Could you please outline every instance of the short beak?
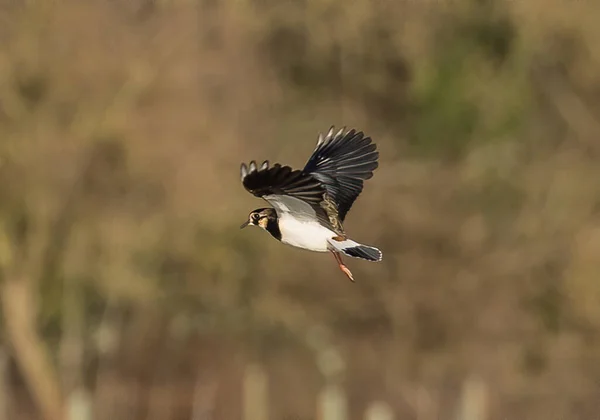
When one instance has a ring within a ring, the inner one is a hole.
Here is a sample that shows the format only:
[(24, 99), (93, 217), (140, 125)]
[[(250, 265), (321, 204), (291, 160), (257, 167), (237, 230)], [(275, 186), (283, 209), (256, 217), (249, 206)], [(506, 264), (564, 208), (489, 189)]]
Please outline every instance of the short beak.
[(247, 221), (243, 223), (240, 227), (240, 229), (242, 229), (249, 225), (249, 221)]

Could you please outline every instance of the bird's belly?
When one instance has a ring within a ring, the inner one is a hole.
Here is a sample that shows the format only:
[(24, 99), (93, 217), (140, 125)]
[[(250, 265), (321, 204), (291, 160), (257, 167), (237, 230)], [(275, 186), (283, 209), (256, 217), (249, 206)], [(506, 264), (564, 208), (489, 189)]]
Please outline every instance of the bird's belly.
[(279, 220), (279, 227), (282, 235), (281, 242), (297, 247), (318, 252), (326, 252), (328, 249), (328, 239), (332, 238), (336, 233), (319, 224), (318, 222), (298, 220), (290, 216), (284, 215)]

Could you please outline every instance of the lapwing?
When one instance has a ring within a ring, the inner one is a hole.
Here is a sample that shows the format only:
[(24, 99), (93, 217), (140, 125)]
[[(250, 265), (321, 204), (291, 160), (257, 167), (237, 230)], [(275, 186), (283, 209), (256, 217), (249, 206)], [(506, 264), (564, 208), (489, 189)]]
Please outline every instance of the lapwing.
[(353, 129), (345, 132), (345, 127), (336, 132), (332, 126), (325, 135), (319, 134), (316, 148), (302, 170), (295, 169), (277, 163), (271, 166), (266, 160), (259, 167), (254, 160), (247, 165), (242, 163), (240, 170), (242, 184), (248, 192), (267, 201), (273, 208), (259, 208), (249, 213), (248, 220), (239, 227), (244, 228), (249, 225), (257, 226), (269, 232), (275, 239), (292, 246), (316, 252), (331, 252), (340, 268), (350, 280), (354, 281), (353, 275), (342, 260), (342, 255), (378, 262), (382, 260), (382, 252), (377, 248), (358, 243), (349, 238), (344, 229), (343, 223), (348, 212), (363, 189), (364, 181), (371, 178), (378, 165), (379, 154), (371, 138)]

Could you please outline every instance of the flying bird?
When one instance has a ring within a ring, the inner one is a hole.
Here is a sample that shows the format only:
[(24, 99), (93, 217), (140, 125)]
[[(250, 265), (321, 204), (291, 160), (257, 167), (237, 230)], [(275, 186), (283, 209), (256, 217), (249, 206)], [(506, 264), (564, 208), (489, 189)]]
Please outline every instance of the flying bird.
[(343, 223), (348, 212), (363, 189), (364, 181), (371, 178), (378, 165), (379, 154), (371, 138), (353, 129), (345, 133), (345, 127), (336, 132), (332, 126), (325, 135), (319, 134), (316, 148), (302, 170), (294, 170), (289, 166), (283, 166), (278, 163), (270, 166), (269, 161), (264, 161), (259, 167), (254, 160), (247, 165), (242, 162), (240, 170), (242, 184), (250, 193), (267, 201), (273, 208), (260, 208), (250, 212), (248, 219), (240, 228), (251, 225), (260, 227), (268, 232), (276, 239), (286, 244), (316, 252), (331, 252), (340, 268), (350, 280), (354, 281), (353, 275), (343, 262), (342, 255), (373, 261), (382, 261), (382, 253), (379, 249), (358, 243), (350, 239), (344, 230)]

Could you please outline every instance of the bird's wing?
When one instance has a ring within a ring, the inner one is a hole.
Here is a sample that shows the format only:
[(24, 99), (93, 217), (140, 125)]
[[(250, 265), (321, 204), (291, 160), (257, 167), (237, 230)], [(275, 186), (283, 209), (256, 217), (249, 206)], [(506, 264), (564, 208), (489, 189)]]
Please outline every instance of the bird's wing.
[(326, 135), (319, 134), (317, 146), (305, 166), (303, 172), (311, 175), (322, 183), (328, 194), (336, 205), (339, 219), (342, 221), (363, 189), (364, 180), (370, 179), (378, 165), (379, 154), (370, 137), (366, 137), (362, 132), (357, 132), (353, 129), (344, 134), (344, 127), (336, 133), (332, 126)]
[(269, 168), (269, 162), (265, 161), (259, 168), (253, 160), (248, 166), (242, 164), (240, 170), (242, 184), (252, 194), (269, 202), (280, 216), (284, 213), (293, 213), (296, 218), (311, 220), (318, 220), (329, 226), (329, 219), (322, 204), (324, 200), (325, 189), (318, 180), (300, 170), (293, 170), (288, 166), (276, 164)]

